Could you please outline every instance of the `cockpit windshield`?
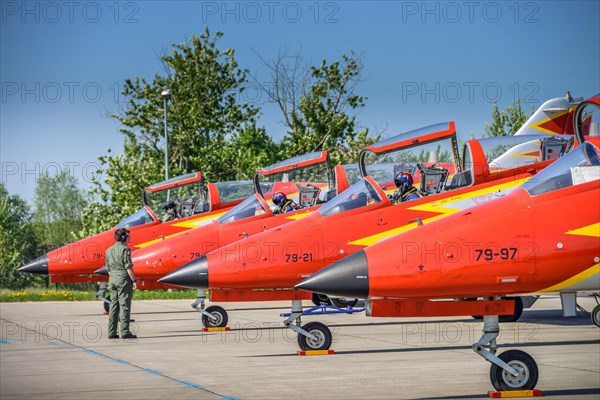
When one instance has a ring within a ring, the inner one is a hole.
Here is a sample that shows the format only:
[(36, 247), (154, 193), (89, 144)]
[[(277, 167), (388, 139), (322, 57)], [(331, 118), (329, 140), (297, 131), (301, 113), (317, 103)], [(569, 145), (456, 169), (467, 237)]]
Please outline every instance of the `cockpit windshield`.
[(120, 221), (116, 228), (131, 228), (137, 226), (146, 224), (154, 221), (154, 219), (151, 215), (145, 208), (142, 208)]
[[(267, 211), (263, 205), (258, 198), (258, 194), (254, 194), (254, 195), (248, 198), (230, 210), (218, 219), (219, 224), (226, 224), (232, 222), (267, 213)], [(268, 212), (271, 213), (270, 209)]]
[(600, 163), (599, 152), (597, 148), (588, 142), (584, 142), (583, 144), (568, 153), (563, 157), (547, 167), (521, 186), (526, 190), (533, 196), (579, 184), (600, 179)]
[(361, 179), (346, 190), (321, 207), (318, 211), (321, 215), (326, 216), (334, 215), (339, 213), (373, 204), (379, 203), (382, 201), (381, 197), (369, 181), (365, 179)]
[(358, 164), (344, 164), (343, 166), (349, 186), (355, 183), (362, 178)]
[(254, 192), (253, 182), (250, 180), (242, 180), (238, 181), (232, 181), (220, 182), (214, 183), (219, 193), (219, 197), (222, 204), (244, 199), (252, 195)]
[[(185, 218), (199, 211), (197, 205), (203, 204), (207, 201), (208, 197), (206, 189), (201, 182), (196, 181), (191, 183), (152, 192), (146, 189), (144, 197), (146, 205), (148, 205), (155, 214), (159, 217), (165, 213), (164, 207), (168, 200), (173, 202), (177, 213), (177, 217)], [(204, 209), (199, 209), (203, 211)]]
[(287, 194), (288, 198), (299, 204), (301, 203), (300, 188), (312, 185), (320, 189), (320, 196), (319, 201), (325, 201), (328, 190), (335, 190), (333, 179), (333, 173), (328, 157), (327, 152), (314, 152), (286, 160), (269, 166), (258, 171), (255, 177), (255, 185), (259, 185), (259, 193), (264, 197), (267, 192), (275, 192), (282, 191)]
[(372, 177), (383, 190), (395, 189), (394, 178), (399, 172), (407, 172), (412, 175), (414, 182), (420, 182), (421, 171), (428, 168), (441, 169), (446, 170), (445, 177), (455, 174), (460, 162), (458, 153), (455, 129), (453, 123), (441, 123), (400, 134), (371, 145), (361, 152), (360, 161), (364, 174)]

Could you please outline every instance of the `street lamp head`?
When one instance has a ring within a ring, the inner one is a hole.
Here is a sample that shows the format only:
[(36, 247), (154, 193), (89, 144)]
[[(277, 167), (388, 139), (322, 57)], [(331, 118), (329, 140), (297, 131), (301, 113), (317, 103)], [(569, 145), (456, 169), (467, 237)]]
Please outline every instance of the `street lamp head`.
[(171, 95), (171, 94), (170, 90), (167, 89), (162, 91), (161, 96), (166, 97), (170, 97)]

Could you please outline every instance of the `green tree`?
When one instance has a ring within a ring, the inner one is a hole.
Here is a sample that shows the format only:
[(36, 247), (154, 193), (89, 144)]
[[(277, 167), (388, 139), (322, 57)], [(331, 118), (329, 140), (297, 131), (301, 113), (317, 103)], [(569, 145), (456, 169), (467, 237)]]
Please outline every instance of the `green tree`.
[(266, 132), (265, 128), (259, 128), (254, 125), (246, 127), (237, 135), (232, 139), (233, 164), (237, 178), (240, 179), (252, 179), (256, 170), (274, 163), (278, 160), (277, 156), (278, 146)]
[(18, 195), (9, 195), (4, 185), (0, 182), (0, 250), (0, 287), (20, 290), (36, 281), (40, 282), (45, 279), (29, 274), (21, 274), (17, 270), (27, 262), (39, 256), (43, 253), (34, 227), (33, 216), (27, 203)]
[(520, 98), (508, 105), (507, 109), (500, 112), (496, 103), (494, 102), (492, 114), (492, 123), (485, 123), (484, 128), (483, 137), (507, 136), (515, 134), (534, 112), (533, 105), (529, 115), (521, 109)]
[[(124, 153), (115, 155), (110, 152), (99, 159), (102, 167), (93, 183), (91, 191), (95, 201), (85, 211), (83, 216), (88, 234), (108, 228), (140, 207), (142, 189), (164, 179), (164, 99), (160, 94), (167, 88), (170, 92), (167, 109), (169, 134), (169, 173), (171, 177), (185, 173), (200, 170), (207, 181), (222, 181), (251, 176), (256, 163), (271, 157), (273, 153), (273, 141), (265, 132), (256, 127), (257, 108), (241, 101), (244, 85), (247, 81), (247, 71), (240, 68), (235, 60), (233, 49), (222, 50), (216, 45), (223, 33), (212, 34), (206, 29), (201, 35), (191, 37), (186, 43), (172, 45), (171, 52), (160, 57), (164, 68), (163, 74), (156, 74), (151, 82), (141, 78), (127, 79), (122, 90), (125, 101), (124, 110), (112, 116), (123, 126), (120, 130), (125, 136)], [(242, 144), (246, 147), (242, 151), (237, 147)], [(254, 159), (239, 159), (248, 156)]]
[(45, 173), (39, 178), (35, 190), (34, 199), (35, 209), (34, 216), (39, 238), (48, 251), (62, 246), (79, 238), (78, 234), (82, 227), (81, 217), (82, 211), (86, 203), (84, 193), (78, 186), (77, 179), (70, 174), (66, 168), (54, 176)]
[(283, 121), (287, 128), (287, 133), (280, 144), (280, 159), (320, 150), (328, 150), (334, 164), (356, 162), (358, 153), (363, 147), (379, 139), (378, 135), (370, 136), (368, 129), (358, 129), (355, 113), (364, 106), (365, 98), (356, 92), (356, 87), (361, 81), (362, 64), (359, 57), (351, 51), (349, 55), (343, 55), (341, 60), (330, 63), (324, 59), (319, 66), (307, 66), (299, 54), (291, 56), (286, 53), (280, 54), (276, 60), (271, 62), (262, 61), (270, 71), (270, 85), (261, 84), (259, 79), (255, 80), (269, 97), (279, 108), (283, 116)]

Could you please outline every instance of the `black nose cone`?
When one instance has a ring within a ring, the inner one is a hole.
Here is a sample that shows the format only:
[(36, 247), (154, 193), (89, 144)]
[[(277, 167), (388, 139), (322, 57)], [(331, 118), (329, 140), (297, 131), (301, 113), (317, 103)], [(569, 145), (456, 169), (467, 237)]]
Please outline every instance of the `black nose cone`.
[(24, 272), (43, 275), (48, 275), (48, 255), (43, 255), (31, 261), (19, 269), (19, 272)]
[(333, 297), (358, 298), (367, 298), (369, 293), (368, 265), (365, 252), (361, 250), (327, 267), (301, 282), (295, 288), (317, 293), (321, 293)]
[(158, 281), (161, 283), (177, 286), (187, 287), (200, 289), (204, 289), (208, 288), (208, 263), (205, 256), (203, 256), (181, 267), (162, 278)]

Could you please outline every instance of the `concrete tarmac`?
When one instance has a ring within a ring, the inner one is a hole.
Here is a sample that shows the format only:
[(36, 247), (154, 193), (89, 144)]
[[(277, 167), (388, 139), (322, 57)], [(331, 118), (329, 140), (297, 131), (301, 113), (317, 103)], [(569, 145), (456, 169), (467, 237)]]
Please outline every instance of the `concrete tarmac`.
[[(303, 322), (318, 321), (329, 324), (334, 336), (334, 355), (305, 357), (295, 355), (298, 348), (295, 333), (282, 327), (280, 313), (289, 311), (289, 302), (252, 303), (221, 303), (229, 312), (229, 332), (203, 333), (200, 315), (190, 308), (191, 301), (133, 301), (133, 327), (138, 336), (137, 340), (107, 340), (107, 316), (102, 315), (100, 302), (0, 303), (1, 332), (0, 343), (0, 399), (11, 399), (233, 399), (484, 399), (492, 388), (489, 378), (490, 365), (471, 350), (471, 345), (481, 337), (482, 323), (469, 318), (434, 318), (423, 320), (412, 318), (368, 318), (364, 314), (303, 317)], [(501, 324), (500, 350), (521, 349), (534, 357), (541, 371), (537, 388), (547, 397), (555, 399), (600, 399), (600, 330), (585, 316), (562, 318), (559, 297), (549, 296), (540, 299), (518, 322)], [(588, 310), (596, 303), (591, 297), (581, 297), (578, 302)]]

